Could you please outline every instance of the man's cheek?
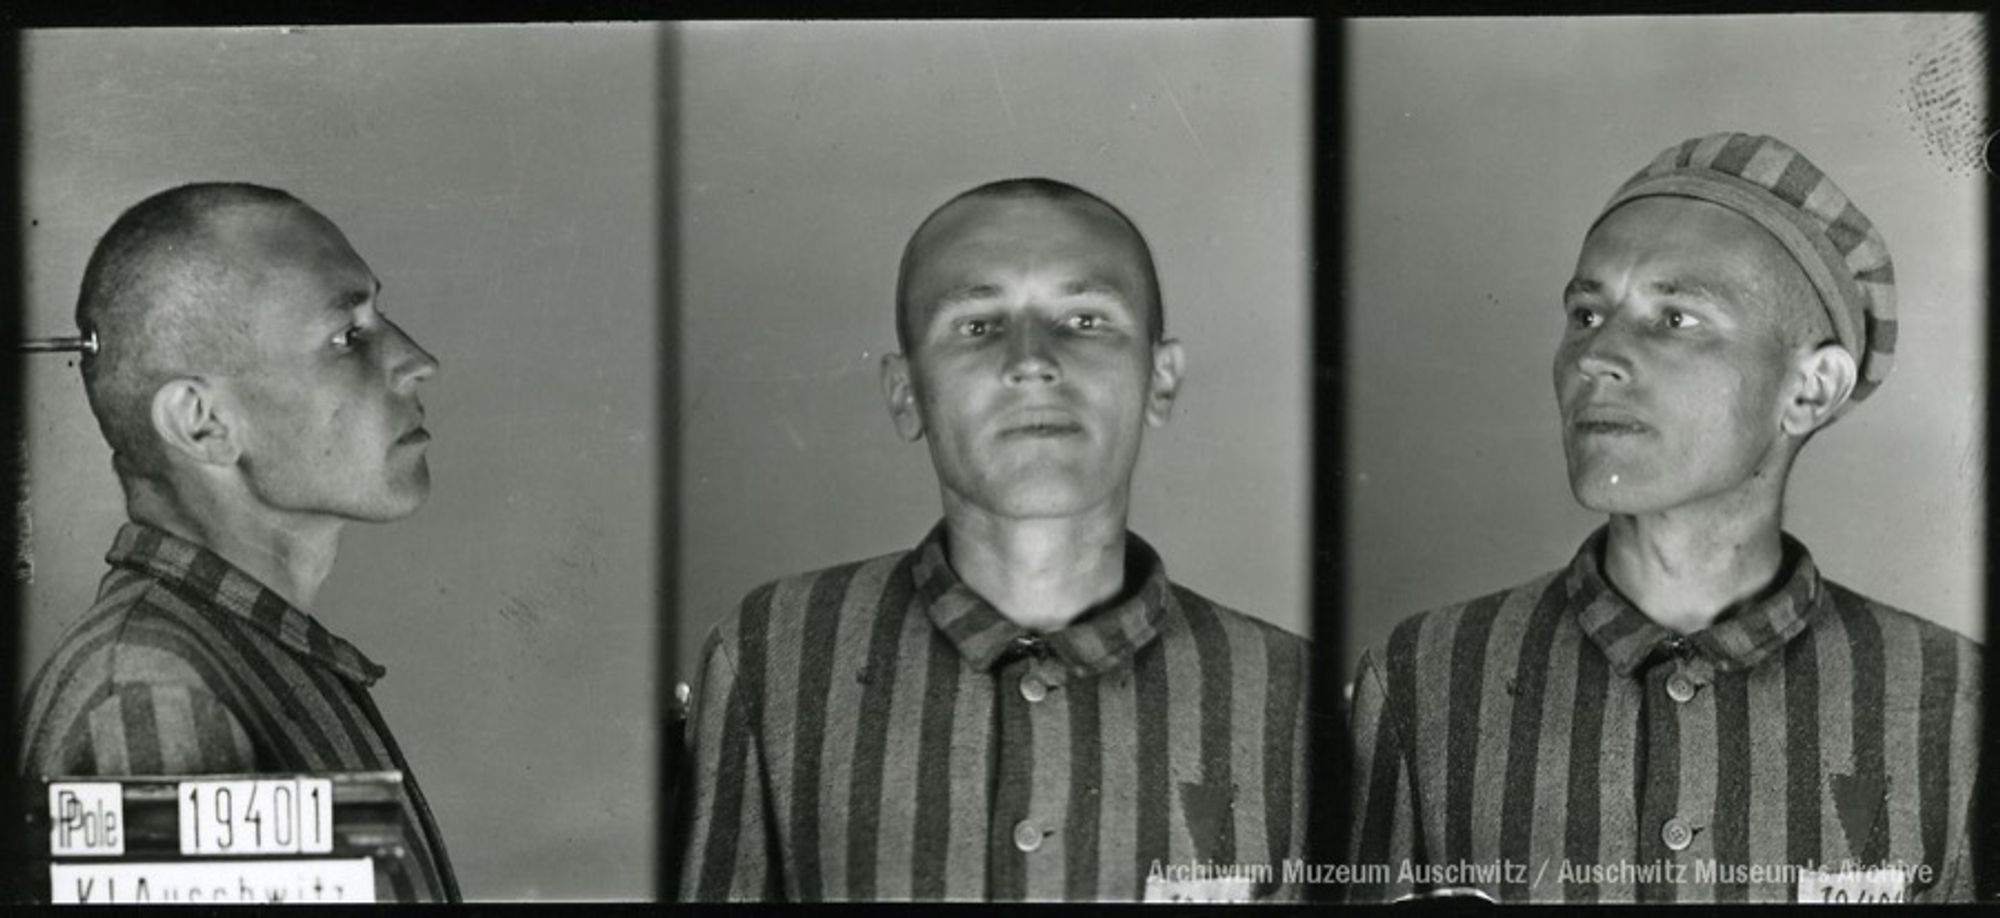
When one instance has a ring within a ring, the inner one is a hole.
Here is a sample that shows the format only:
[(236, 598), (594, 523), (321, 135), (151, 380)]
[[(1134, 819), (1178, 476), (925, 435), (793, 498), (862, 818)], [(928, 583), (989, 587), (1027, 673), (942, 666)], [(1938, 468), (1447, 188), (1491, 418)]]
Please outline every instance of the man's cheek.
[(340, 443), (354, 435), (354, 407), (343, 405), (325, 408), (315, 415), (319, 423), (300, 431), (300, 436), (320, 442), (319, 457), (328, 460), (340, 452)]

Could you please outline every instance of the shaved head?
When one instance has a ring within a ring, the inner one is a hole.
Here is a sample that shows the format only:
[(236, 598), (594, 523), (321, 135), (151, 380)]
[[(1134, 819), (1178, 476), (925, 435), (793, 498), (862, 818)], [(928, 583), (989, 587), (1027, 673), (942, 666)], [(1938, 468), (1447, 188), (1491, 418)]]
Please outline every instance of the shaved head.
[(1779, 331), (1786, 344), (1795, 347), (1816, 346), (1840, 343), (1819, 294), (1796, 262), (1787, 257), (1776, 263), (1764, 279), (1764, 295), (1778, 312)]
[(896, 329), (900, 351), (907, 355), (919, 338), (914, 327), (917, 319), (910, 297), (910, 281), (932, 235), (944, 215), (966, 202), (1017, 199), (1041, 200), (1066, 205), (1108, 217), (1133, 240), (1146, 289), (1148, 329), (1155, 344), (1164, 338), (1164, 310), (1156, 271), (1145, 237), (1124, 213), (1097, 195), (1067, 183), (1045, 178), (1014, 178), (987, 183), (957, 195), (933, 211), (919, 226), (907, 243), (900, 262), (896, 290)]
[(245, 246), (242, 223), (273, 210), (311, 210), (285, 191), (243, 183), (204, 183), (181, 186), (153, 195), (123, 213), (98, 242), (87, 265), (76, 308), (76, 324), (85, 335), (96, 333), (100, 348), (80, 361), (86, 393), (121, 476), (154, 477), (164, 470), (165, 458), (150, 419), (152, 397), (162, 384), (177, 377), (232, 373), (253, 359), (253, 317), (243, 296), (255, 286), (259, 269), (254, 246)]

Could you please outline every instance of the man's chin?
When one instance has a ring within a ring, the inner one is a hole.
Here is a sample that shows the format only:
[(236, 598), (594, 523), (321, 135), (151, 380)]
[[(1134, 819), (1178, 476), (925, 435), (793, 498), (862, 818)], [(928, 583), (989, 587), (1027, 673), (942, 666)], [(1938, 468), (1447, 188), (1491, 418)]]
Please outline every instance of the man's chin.
[(430, 489), (429, 474), (426, 470), (409, 481), (401, 484), (379, 500), (371, 502), (350, 516), (358, 521), (380, 523), (395, 522), (413, 515), (427, 500)]
[(1638, 514), (1661, 509), (1659, 498), (1640, 488), (1629, 476), (1614, 473), (1603, 473), (1588, 478), (1571, 477), (1572, 494), (1579, 505), (1593, 512), (1614, 515)]
[(1067, 476), (1036, 476), (1035, 480), (1013, 482), (1010, 486), (990, 490), (983, 499), (974, 501), (995, 516), (1014, 519), (1059, 518), (1077, 516), (1104, 505), (1106, 495), (1101, 488), (1092, 488)]
[(354, 522), (382, 524), (397, 522), (412, 516), (421, 505), (421, 501), (413, 504), (388, 507), (370, 507), (344, 514), (347, 519)]

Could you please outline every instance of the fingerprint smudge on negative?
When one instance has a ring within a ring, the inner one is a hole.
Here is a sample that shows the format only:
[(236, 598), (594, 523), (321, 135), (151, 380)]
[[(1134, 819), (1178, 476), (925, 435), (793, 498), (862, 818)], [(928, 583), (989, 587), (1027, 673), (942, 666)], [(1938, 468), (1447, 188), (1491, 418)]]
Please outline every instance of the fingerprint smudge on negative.
[(1903, 91), (1906, 109), (1927, 153), (1954, 175), (1973, 175), (1987, 170), (1987, 141), (1992, 132), (1987, 112), (1985, 23), (1979, 14), (1933, 14), (1909, 16), (1903, 30), (1909, 45), (1910, 78)]

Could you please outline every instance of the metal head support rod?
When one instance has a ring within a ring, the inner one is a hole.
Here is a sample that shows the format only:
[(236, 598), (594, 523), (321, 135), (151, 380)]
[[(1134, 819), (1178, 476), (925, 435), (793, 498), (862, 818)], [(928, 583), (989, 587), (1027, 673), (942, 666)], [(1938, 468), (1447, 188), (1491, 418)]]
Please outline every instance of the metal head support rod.
[(85, 335), (77, 337), (63, 337), (26, 339), (20, 342), (19, 350), (23, 352), (66, 352), (73, 351), (94, 355), (99, 351), (99, 344), (97, 334), (93, 331)]

